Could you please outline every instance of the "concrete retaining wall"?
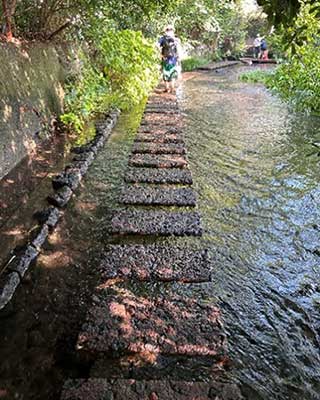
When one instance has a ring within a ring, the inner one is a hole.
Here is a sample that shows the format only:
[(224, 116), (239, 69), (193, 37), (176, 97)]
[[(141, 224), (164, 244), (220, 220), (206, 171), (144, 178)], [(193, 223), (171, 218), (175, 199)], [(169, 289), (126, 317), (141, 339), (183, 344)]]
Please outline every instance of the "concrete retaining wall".
[(12, 44), (0, 44), (0, 57), (1, 61), (0, 76), (0, 179), (4, 176), (20, 161), (35, 148), (35, 144), (39, 133), (44, 124), (49, 122), (52, 116), (60, 114), (63, 108), (63, 84), (67, 71), (65, 61), (65, 53), (62, 48), (46, 44), (23, 45), (19, 46)]

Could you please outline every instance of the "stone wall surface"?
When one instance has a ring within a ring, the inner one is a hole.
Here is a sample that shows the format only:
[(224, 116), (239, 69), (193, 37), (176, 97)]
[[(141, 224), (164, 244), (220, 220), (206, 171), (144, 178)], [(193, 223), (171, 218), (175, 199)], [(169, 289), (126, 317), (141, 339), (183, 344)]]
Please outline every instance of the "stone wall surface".
[(0, 76), (0, 179), (6, 175), (9, 171), (35, 148), (36, 142), (42, 127), (49, 122), (54, 115), (58, 115), (62, 112), (64, 95), (63, 86), (67, 73), (67, 60), (70, 55), (70, 49), (59, 47), (55, 45), (42, 43), (22, 45), (0, 43), (0, 57), (1, 61)]

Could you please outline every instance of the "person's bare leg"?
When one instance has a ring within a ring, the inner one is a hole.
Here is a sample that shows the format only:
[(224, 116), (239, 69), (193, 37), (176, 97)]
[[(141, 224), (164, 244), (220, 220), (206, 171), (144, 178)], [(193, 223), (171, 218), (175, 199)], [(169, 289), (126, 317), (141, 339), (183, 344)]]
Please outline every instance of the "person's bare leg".
[(175, 89), (175, 80), (173, 79), (170, 83), (170, 89), (171, 93), (174, 93)]

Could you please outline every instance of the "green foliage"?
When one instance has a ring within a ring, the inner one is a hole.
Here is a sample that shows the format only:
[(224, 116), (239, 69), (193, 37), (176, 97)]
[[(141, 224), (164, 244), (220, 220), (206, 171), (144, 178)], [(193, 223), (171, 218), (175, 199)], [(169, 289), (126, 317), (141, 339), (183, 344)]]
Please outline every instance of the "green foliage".
[(260, 83), (264, 84), (268, 86), (270, 80), (273, 75), (273, 71), (267, 70), (256, 69), (251, 71), (243, 73), (240, 76), (240, 80), (245, 82), (256, 83)]
[(61, 118), (64, 123), (80, 133), (86, 122), (96, 114), (107, 110), (113, 107), (118, 107), (122, 109), (127, 109), (133, 105), (139, 103), (156, 83), (158, 78), (158, 55), (153, 43), (145, 39), (141, 33), (127, 30), (119, 31), (100, 30), (95, 45), (94, 52), (91, 48), (91, 55), (81, 54), (82, 66), (82, 71), (76, 82), (68, 84), (68, 93), (66, 97), (66, 112)]
[[(300, 8), (304, 1), (298, 0), (257, 0), (258, 4), (263, 7), (264, 12), (268, 15), (270, 23), (277, 26), (282, 25), (286, 27), (288, 26), (292, 26), (292, 23), (299, 12)], [(317, 3), (317, 0), (308, 0), (308, 4), (312, 5)], [(318, 17), (320, 16), (319, 11), (320, 11), (318, 8)]]
[(195, 47), (201, 48), (206, 47), (208, 53), (212, 54), (220, 50), (222, 55), (239, 55), (243, 51), (245, 44), (246, 23), (238, 2), (225, 0), (220, 1), (216, 0), (200, 0), (196, 1), (190, 0), (182, 0), (172, 15), (172, 19), (175, 23), (176, 30), (183, 41), (190, 43)]
[(201, 66), (205, 65), (211, 62), (212, 60), (208, 57), (189, 57), (183, 60), (182, 61), (182, 70), (185, 72), (194, 70)]
[(285, 99), (290, 101), (300, 110), (320, 113), (320, 39), (319, 41), (320, 25), (317, 12), (320, 6), (320, 2), (316, 3), (312, 6), (309, 2), (301, 2), (301, 8), (293, 26), (287, 30), (286, 34), (292, 35), (294, 38), (287, 50), (288, 61), (279, 66), (270, 85), (274, 89)]

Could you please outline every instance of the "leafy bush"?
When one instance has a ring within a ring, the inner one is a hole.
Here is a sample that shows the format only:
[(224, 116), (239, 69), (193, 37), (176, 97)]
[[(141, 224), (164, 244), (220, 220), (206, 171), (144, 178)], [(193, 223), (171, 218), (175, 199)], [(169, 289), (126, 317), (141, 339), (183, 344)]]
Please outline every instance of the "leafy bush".
[(183, 60), (182, 61), (182, 70), (185, 72), (194, 70), (199, 67), (209, 63), (212, 60), (208, 57), (189, 57)]
[(269, 70), (266, 70), (256, 69), (251, 71), (243, 73), (240, 76), (240, 80), (246, 82), (256, 83), (260, 83), (264, 84), (268, 86), (269, 82), (272, 77), (274, 72)]
[(319, 1), (312, 6), (309, 2), (301, 2), (301, 8), (293, 26), (286, 32), (286, 36), (291, 35), (292, 40), (287, 50), (288, 57), (288, 61), (278, 67), (269, 86), (278, 92), (283, 98), (292, 102), (298, 110), (320, 113), (320, 42), (319, 38), (320, 28), (318, 16), (317, 14), (320, 6)]
[(141, 33), (127, 30), (119, 31), (109, 31), (105, 30), (96, 35), (96, 42), (91, 45), (91, 53), (81, 53), (82, 71), (76, 81), (70, 82), (67, 87), (66, 104), (66, 112), (61, 118), (62, 122), (78, 133), (82, 131), (86, 122), (96, 114), (107, 110), (113, 107), (118, 107), (122, 109), (127, 109), (143, 99), (157, 82), (159, 74), (159, 66), (158, 53), (153, 43), (145, 39)]

